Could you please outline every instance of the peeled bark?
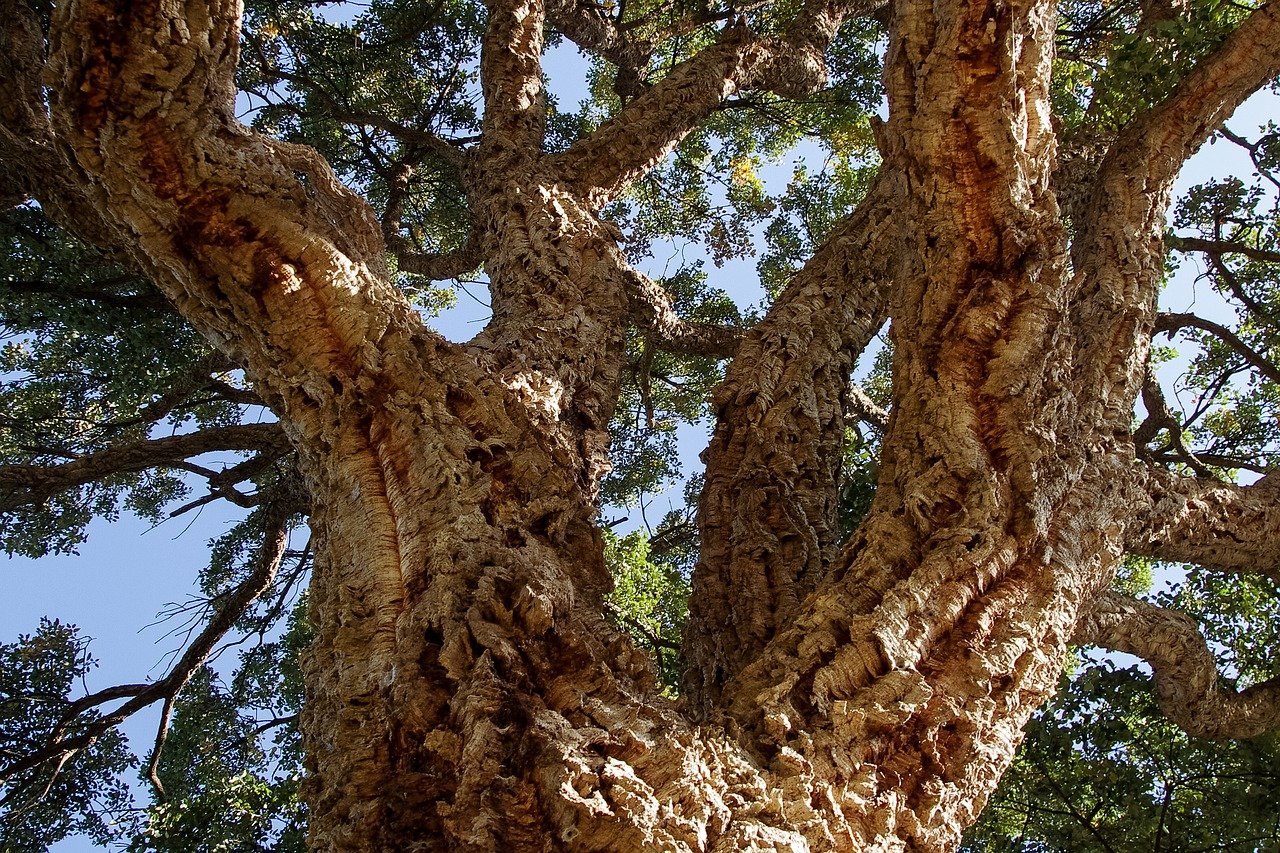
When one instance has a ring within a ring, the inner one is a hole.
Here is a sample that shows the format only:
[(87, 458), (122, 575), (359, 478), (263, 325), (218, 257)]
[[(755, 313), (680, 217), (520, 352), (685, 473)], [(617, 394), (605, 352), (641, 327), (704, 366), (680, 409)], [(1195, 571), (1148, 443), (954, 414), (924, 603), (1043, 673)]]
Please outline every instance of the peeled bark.
[[(596, 514), (628, 323), (639, 318), (673, 341), (696, 339), (626, 263), (596, 211), (739, 88), (805, 91), (820, 79), (817, 57), (851, 4), (809, 2), (783, 38), (761, 38), (734, 27), (586, 140), (553, 158), (542, 154), (541, 2), (491, 2), (484, 50), (485, 128), (467, 175), (478, 248), (490, 277), (495, 319), (475, 340), (458, 347), (431, 333), (387, 279), (380, 224), (314, 153), (251, 133), (232, 118), (239, 6), (225, 0), (70, 0), (59, 9), (52, 45), (53, 130), (77, 188), (119, 243), (205, 337), (244, 369), (296, 448), (311, 497), (316, 562), (310, 602), (317, 639), (305, 658), (311, 844), (314, 850), (953, 850), (1015, 753), (1025, 721), (1052, 689), (1080, 617), (1090, 614), (1127, 542), (1164, 527), (1132, 516), (1139, 478), (1126, 437), (1154, 315), (1160, 231), (1171, 168), (1262, 75), (1232, 88), (1193, 74), (1190, 96), (1214, 103), (1156, 140), (1139, 121), (1102, 167), (1097, 216), (1070, 247), (1052, 185), (1057, 140), (1048, 115), (1055, 12), (1045, 0), (902, 0), (894, 7), (886, 74), (890, 105), (881, 182), (741, 344), (716, 401), (689, 646), (691, 700), (680, 705), (658, 695), (650, 662), (601, 615), (608, 578)], [(849, 366), (888, 312), (894, 326), (894, 399), (872, 513), (850, 543), (835, 541), (834, 500)], [(1266, 54), (1279, 55), (1272, 4), (1242, 26)], [(1227, 75), (1242, 65), (1234, 42), (1208, 63)], [(1209, 511), (1169, 522), (1202, 531)]]

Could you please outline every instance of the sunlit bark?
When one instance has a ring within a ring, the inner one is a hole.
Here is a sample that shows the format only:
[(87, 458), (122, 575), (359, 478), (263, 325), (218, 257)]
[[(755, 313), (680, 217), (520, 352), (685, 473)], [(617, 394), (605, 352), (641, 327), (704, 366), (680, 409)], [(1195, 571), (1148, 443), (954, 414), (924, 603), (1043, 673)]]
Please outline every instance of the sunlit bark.
[[(387, 277), (383, 225), (313, 152), (244, 129), (232, 116), (240, 8), (227, 0), (70, 0), (59, 7), (51, 40), (52, 148), (69, 168), (68, 186), (3, 186), (6, 194), (66, 194), (102, 219), (101, 240), (129, 256), (212, 344), (242, 367), (296, 449), (312, 502), (314, 643), (305, 660), (311, 844), (315, 850), (953, 850), (1012, 758), (1026, 720), (1053, 687), (1080, 617), (1114, 639), (1129, 629), (1094, 606), (1125, 546), (1185, 531), (1185, 548), (1226, 564), (1201, 533), (1228, 536), (1231, 496), (1216, 494), (1162, 523), (1133, 514), (1145, 486), (1127, 438), (1153, 321), (1167, 192), (1179, 165), (1240, 100), (1280, 71), (1276, 4), (1261, 8), (1164, 104), (1133, 122), (1102, 163), (1091, 212), (1070, 246), (1053, 186), (1057, 139), (1048, 114), (1055, 16), (1047, 1), (900, 0), (891, 12), (883, 175), (862, 208), (835, 230), (759, 326), (746, 335), (682, 325), (657, 287), (631, 271), (599, 211), (738, 89), (800, 94), (821, 85), (821, 52), (853, 4), (807, 2), (781, 37), (762, 38), (736, 24), (567, 153), (544, 155), (540, 56), (546, 12), (539, 0), (491, 0), (483, 54), (484, 134), (466, 171), (476, 238), (464, 261), (483, 261), (491, 282), (494, 321), (470, 343), (456, 347), (429, 331)], [(670, 345), (736, 356), (717, 398), (690, 642), (692, 702), (661, 699), (648, 660), (602, 618), (608, 579), (596, 514), (629, 322), (649, 326)], [(833, 515), (849, 368), (887, 312), (893, 323), (894, 396), (872, 514), (848, 544), (835, 541)], [(0, 156), (10, 157), (26, 113), (6, 108)], [(1145, 491), (1153, 516), (1182, 485)], [(579, 39), (613, 44), (585, 21)], [(5, 85), (32, 104), (30, 80)], [(1270, 523), (1274, 508), (1243, 502)]]

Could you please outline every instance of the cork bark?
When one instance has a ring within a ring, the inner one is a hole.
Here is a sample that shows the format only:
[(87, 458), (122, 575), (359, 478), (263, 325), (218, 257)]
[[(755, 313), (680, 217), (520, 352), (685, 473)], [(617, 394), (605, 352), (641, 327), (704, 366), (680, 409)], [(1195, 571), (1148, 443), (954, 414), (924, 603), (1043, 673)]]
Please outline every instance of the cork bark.
[[(883, 175), (862, 207), (842, 223), (737, 351), (716, 400), (689, 638), (689, 699), (677, 704), (659, 696), (650, 661), (601, 616), (608, 581), (596, 511), (628, 322), (675, 324), (661, 294), (630, 269), (598, 211), (732, 94), (758, 88), (794, 96), (822, 85), (821, 53), (841, 19), (870, 5), (809, 0), (781, 35), (758, 36), (736, 25), (568, 152), (544, 155), (540, 56), (547, 11), (539, 0), (492, 0), (483, 50), (484, 132), (467, 175), (478, 249), (492, 283), (494, 321), (464, 346), (430, 332), (387, 278), (386, 249), (375, 217), (315, 153), (244, 129), (232, 115), (240, 7), (232, 0), (68, 0), (58, 7), (49, 46), (50, 121), (5, 106), (1, 154), (55, 160), (59, 175), (16, 188), (88, 231), (144, 268), (183, 315), (251, 378), (299, 454), (311, 499), (316, 560), (310, 607), (318, 639), (305, 658), (310, 842), (315, 851), (450, 850), (953, 850), (1013, 757), (1024, 723), (1053, 687), (1074, 633), (1140, 648), (1139, 609), (1099, 597), (1125, 548), (1156, 549), (1236, 570), (1233, 539), (1273, 564), (1280, 523), (1272, 492), (1200, 491), (1145, 471), (1126, 440), (1154, 319), (1163, 217), (1176, 168), (1234, 106), (1280, 71), (1277, 4), (1263, 6), (1167, 100), (1120, 135), (1070, 242), (1051, 179), (1058, 163), (1048, 95), (1056, 17), (1045, 0), (900, 0), (891, 8)], [(849, 367), (886, 315), (893, 321), (894, 399), (872, 513), (848, 543), (835, 540), (834, 505)], [(561, 4), (551, 7), (581, 39), (642, 62), (644, 51)], [(1202, 668), (1164, 666), (1173, 699), (1207, 687)], [(1263, 692), (1245, 699), (1249, 724), (1270, 723)], [(4, 91), (39, 100), (28, 76), (7, 74)], [(1178, 704), (1184, 716), (1221, 711), (1216, 702)], [(39, 131), (17, 154), (17, 125)], [(8, 39), (32, 38), (15, 16)]]

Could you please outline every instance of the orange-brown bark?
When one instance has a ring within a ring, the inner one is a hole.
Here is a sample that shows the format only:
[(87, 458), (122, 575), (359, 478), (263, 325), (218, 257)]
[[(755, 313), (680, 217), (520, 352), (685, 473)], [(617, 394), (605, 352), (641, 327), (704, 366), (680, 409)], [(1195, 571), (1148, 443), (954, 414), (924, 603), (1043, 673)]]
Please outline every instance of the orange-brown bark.
[[(1173, 168), (1237, 102), (1280, 69), (1275, 4), (1264, 7), (1166, 104), (1123, 134), (1101, 172), (1097, 218), (1070, 247), (1053, 186), (1056, 137), (1048, 116), (1055, 10), (1045, 1), (901, 0), (892, 8), (883, 176), (862, 209), (840, 226), (752, 334), (707, 344), (737, 353), (717, 398), (689, 647), (693, 701), (680, 706), (659, 696), (648, 660), (602, 618), (607, 579), (596, 512), (628, 323), (640, 318), (671, 339), (694, 340), (648, 283), (635, 277), (597, 211), (737, 90), (754, 87), (795, 95), (819, 83), (819, 56), (851, 4), (808, 2), (781, 38), (735, 27), (565, 154), (542, 153), (542, 3), (491, 0), (482, 66), (487, 119), (468, 175), (477, 251), (492, 281), (494, 322), (464, 347), (434, 336), (389, 281), (380, 224), (313, 152), (251, 133), (232, 117), (239, 6), (222, 0), (69, 0), (58, 9), (51, 45), (52, 130), (78, 194), (105, 222), (100, 238), (131, 257), (208, 340), (246, 370), (296, 448), (311, 497), (316, 563), (310, 604), (318, 639), (305, 660), (311, 842), (315, 850), (952, 850), (1013, 756), (1025, 721), (1052, 688), (1079, 619), (1120, 637), (1126, 629), (1094, 606), (1126, 544), (1155, 529), (1230, 527), (1230, 513), (1191, 510), (1165, 528), (1131, 517), (1136, 495), (1147, 489), (1124, 442), (1151, 331), (1162, 219)], [(849, 367), (888, 311), (894, 327), (894, 397), (872, 514), (842, 551), (832, 521)]]

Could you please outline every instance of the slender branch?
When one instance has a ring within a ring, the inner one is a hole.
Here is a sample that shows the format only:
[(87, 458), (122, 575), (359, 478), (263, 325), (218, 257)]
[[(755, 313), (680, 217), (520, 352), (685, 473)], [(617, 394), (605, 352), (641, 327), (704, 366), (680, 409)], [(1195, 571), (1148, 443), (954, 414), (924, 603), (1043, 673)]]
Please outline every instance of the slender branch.
[(1092, 611), (1080, 621), (1073, 641), (1136, 655), (1151, 664), (1160, 707), (1169, 719), (1192, 735), (1218, 740), (1253, 737), (1280, 726), (1280, 678), (1274, 678), (1238, 692), (1223, 688), (1215, 657), (1194, 620), (1185, 614), (1111, 592), (1104, 593)]
[(345, 106), (321, 83), (304, 71), (286, 71), (272, 61), (260, 39), (250, 30), (243, 30), (242, 37), (252, 50), (261, 74), (272, 82), (285, 82), (315, 97), (324, 113), (335, 121), (345, 124), (375, 128), (386, 132), (406, 143), (411, 143), (431, 152), (458, 168), (467, 164), (467, 154), (454, 143), (426, 130), (405, 125), (385, 115), (355, 110)]
[(286, 725), (297, 724), (301, 714), (295, 713), (266, 721), (256, 726), (250, 734), (251, 737), (255, 738), (274, 728)]
[(1133, 553), (1173, 562), (1195, 563), (1214, 570), (1262, 574), (1280, 580), (1280, 492), (1272, 483), (1275, 475), (1269, 475), (1251, 486), (1240, 486), (1194, 477), (1180, 476), (1154, 466), (1143, 466), (1137, 473), (1140, 495), (1134, 502), (1133, 521), (1126, 531), (1126, 548)]
[[(0, 784), (50, 761), (65, 763), (67, 758), (90, 746), (107, 731), (141, 709), (163, 699), (169, 709), (181, 690), (204, 663), (218, 642), (271, 585), (286, 551), (290, 521), (303, 506), (298, 496), (287, 492), (266, 505), (264, 521), (264, 540), (255, 571), (226, 597), (214, 615), (166, 676), (151, 685), (124, 685), (99, 692), (70, 704), (61, 722), (44, 746), (0, 768)], [(89, 708), (126, 695), (131, 698), (114, 710), (83, 725), (76, 734), (68, 734), (79, 715)], [(164, 741), (164, 734), (157, 734), (155, 754), (149, 766), (149, 774), (153, 776)], [(20, 792), (15, 788), (0, 803), (4, 804)]]
[(1273, 383), (1280, 384), (1280, 368), (1248, 345), (1229, 329), (1217, 323), (1189, 313), (1163, 313), (1157, 316), (1153, 333), (1168, 332), (1172, 333), (1182, 328), (1196, 328), (1216, 336), (1233, 351)]
[(1209, 262), (1214, 274), (1226, 285), (1231, 294), (1243, 304), (1255, 317), (1266, 323), (1276, 324), (1276, 314), (1251, 296), (1247, 291), (1236, 273), (1230, 267), (1222, 256), (1209, 254)]
[(83, 485), (112, 475), (136, 472), (158, 467), (172, 467), (192, 456), (217, 451), (259, 450), (279, 455), (287, 451), (289, 445), (278, 423), (263, 423), (210, 428), (187, 434), (132, 442), (91, 453), (60, 465), (13, 464), (0, 466), (0, 512), (7, 512), (23, 505), (40, 502), (58, 492)]
[(1255, 169), (1273, 185), (1280, 189), (1280, 180), (1275, 173), (1273, 165), (1267, 162), (1268, 158), (1263, 147), (1276, 137), (1274, 133), (1267, 134), (1255, 142), (1251, 142), (1245, 138), (1236, 134), (1225, 126), (1218, 131), (1226, 139), (1248, 151)]
[[(1204, 451), (1196, 451), (1195, 458), (1205, 465), (1228, 469), (1236, 469), (1261, 474), (1265, 474), (1270, 470), (1269, 466), (1258, 461), (1224, 454)], [(1170, 453), (1157, 451), (1149, 453), (1149, 461), (1165, 466), (1176, 464), (1186, 464), (1186, 458)]]
[(1253, 260), (1269, 263), (1280, 263), (1280, 252), (1258, 248), (1235, 240), (1212, 240), (1174, 235), (1167, 235), (1165, 241), (1170, 248), (1185, 252), (1199, 252), (1219, 257), (1230, 254), (1238, 254)]
[(168, 390), (138, 410), (136, 414), (104, 425), (106, 435), (115, 435), (130, 427), (154, 424), (184, 404), (191, 404), (194, 396), (202, 390), (208, 390), (227, 401), (243, 405), (262, 405), (262, 400), (251, 391), (235, 387), (214, 376), (232, 370), (236, 367), (223, 353), (212, 351), (192, 365), (186, 373), (175, 378)]
[(1185, 446), (1182, 435), (1185, 425), (1175, 417), (1169, 407), (1158, 382), (1149, 365), (1142, 390), (1143, 403), (1148, 413), (1148, 417), (1134, 433), (1134, 443), (1139, 455), (1146, 455), (1146, 446), (1162, 428), (1169, 437), (1169, 442), (1177, 454), (1177, 459), (1188, 466), (1200, 476), (1212, 480), (1219, 480), (1204, 464), (1200, 459)]
[(123, 294), (95, 288), (78, 287), (61, 282), (27, 279), (6, 279), (0, 283), (0, 288), (15, 294), (48, 295), (66, 299), (93, 301), (106, 306), (133, 310), (142, 309), (167, 313), (173, 313), (173, 306), (159, 293), (145, 291), (137, 294)]
[(147, 779), (151, 784), (160, 802), (165, 802), (168, 798), (165, 788), (159, 777), (159, 766), (171, 723), (172, 714), (178, 693), (182, 687), (178, 687), (172, 694), (165, 696), (153, 744), (153, 748), (147, 767)]
[(725, 98), (736, 90), (736, 81), (743, 76), (750, 51), (757, 43), (745, 28), (739, 27), (726, 31), (718, 42), (685, 61), (593, 133), (573, 145), (569, 150), (551, 159), (573, 192), (598, 210), (669, 154), (688, 133), (717, 110)]
[(484, 258), (479, 232), (473, 229), (462, 246), (450, 251), (432, 254), (415, 251), (409, 242), (398, 234), (386, 234), (388, 247), (395, 255), (399, 269), (403, 272), (421, 276), (434, 280), (441, 280), (460, 277), (476, 270), (482, 265)]

